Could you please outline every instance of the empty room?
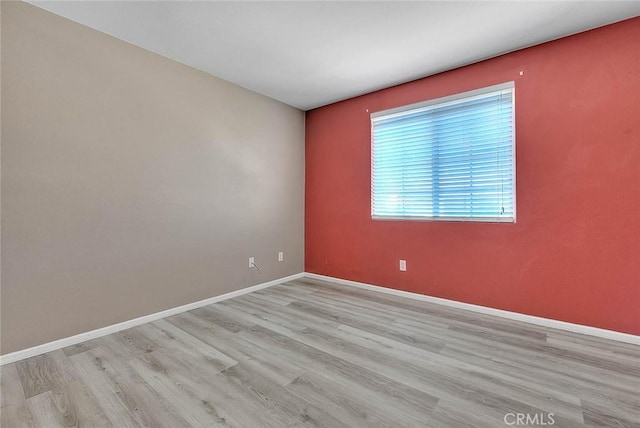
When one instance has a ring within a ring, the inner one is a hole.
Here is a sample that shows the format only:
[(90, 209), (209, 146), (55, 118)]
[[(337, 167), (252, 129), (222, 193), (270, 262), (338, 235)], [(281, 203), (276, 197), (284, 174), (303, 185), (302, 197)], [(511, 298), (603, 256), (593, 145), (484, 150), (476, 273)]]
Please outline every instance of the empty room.
[(15, 1), (0, 1), (1, 158), (0, 423), (1, 427), (363, 427), (640, 427), (640, 1)]

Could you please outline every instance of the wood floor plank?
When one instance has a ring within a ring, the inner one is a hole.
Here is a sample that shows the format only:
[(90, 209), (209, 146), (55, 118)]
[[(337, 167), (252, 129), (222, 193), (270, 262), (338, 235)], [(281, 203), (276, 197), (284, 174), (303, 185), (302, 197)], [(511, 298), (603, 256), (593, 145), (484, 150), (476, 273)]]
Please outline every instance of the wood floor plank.
[(356, 316), (356, 312), (340, 308), (335, 308), (330, 309), (325, 306), (298, 302), (294, 304), (287, 306), (295, 311), (296, 315), (300, 317), (312, 317), (311, 322), (320, 323), (321, 319), (330, 320), (340, 325), (347, 325), (404, 343), (413, 347), (434, 352), (439, 352), (445, 345), (447, 341), (442, 338), (416, 332), (409, 334), (401, 328), (396, 328), (392, 321), (382, 323), (380, 319), (376, 320), (371, 314), (371, 318)]
[[(582, 379), (597, 386), (606, 388), (607, 382), (619, 389), (631, 392), (638, 390), (639, 378), (634, 375), (629, 376), (608, 369), (604, 367), (598, 367), (586, 364), (569, 356), (565, 357), (561, 351), (549, 347), (545, 341), (538, 344), (527, 343), (526, 346), (501, 341), (502, 333), (490, 334), (485, 333), (477, 334), (477, 329), (462, 331), (455, 329), (444, 332), (431, 330), (430, 335), (447, 341), (447, 346), (452, 346), (482, 350), (485, 355), (494, 355), (498, 358), (504, 358), (515, 359), (532, 368), (532, 366), (541, 371), (541, 375), (552, 373), (560, 377), (568, 375), (573, 379), (578, 380)], [(418, 324), (404, 320), (399, 324), (404, 326), (413, 334), (419, 334), (423, 327)], [(635, 370), (630, 367), (631, 371)]]
[(207, 399), (207, 394), (194, 382), (186, 383), (177, 372), (173, 375), (181, 380), (172, 379), (167, 373), (172, 369), (166, 366), (166, 360), (162, 360), (152, 353), (147, 353), (131, 360), (129, 364), (134, 368), (142, 380), (167, 401), (174, 403), (181, 411), (182, 416), (186, 419), (190, 426), (202, 426), (223, 427), (227, 425), (223, 418), (219, 415), (218, 411)]
[(247, 371), (242, 365), (238, 365), (226, 370), (222, 374), (229, 379), (242, 385), (247, 389), (253, 392), (255, 399), (262, 402), (273, 410), (286, 415), (293, 419), (311, 426), (334, 427), (347, 427), (347, 424), (339, 420), (325, 410), (318, 407), (303, 396), (296, 395), (285, 389), (269, 381), (259, 373), (251, 372)]
[(506, 343), (502, 343), (497, 340), (485, 340), (485, 338), (470, 334), (460, 335), (452, 333), (446, 346), (454, 346), (458, 348), (480, 350), (487, 355), (492, 355), (499, 360), (515, 361), (523, 370), (526, 366), (529, 374), (539, 372), (540, 376), (548, 377), (552, 379), (554, 375), (560, 379), (566, 378), (569, 382), (587, 384), (600, 388), (607, 388), (612, 387), (621, 392), (632, 393), (638, 390), (640, 386), (640, 378), (633, 375), (625, 375), (605, 369), (605, 360), (602, 367), (596, 367), (557, 355), (550, 355), (546, 351), (546, 347), (534, 348), (522, 348)]
[(251, 296), (260, 300), (265, 301), (270, 304), (282, 305), (286, 305), (291, 303), (297, 300), (297, 298), (293, 298), (288, 296), (284, 296), (281, 294), (275, 293), (270, 290), (260, 290), (251, 294)]
[(149, 354), (141, 355), (130, 363), (137, 369), (141, 376), (158, 394), (171, 401), (180, 409), (183, 417), (193, 426), (259, 426), (272, 427), (285, 426), (295, 421), (285, 415), (275, 415), (277, 422), (273, 422), (273, 414), (260, 402), (253, 399), (253, 394), (245, 388), (231, 382), (219, 373), (205, 375), (197, 370), (197, 366), (186, 370), (180, 361), (170, 356), (163, 355), (161, 350)]
[(85, 352), (99, 346), (102, 342), (100, 338), (94, 339), (83, 342), (63, 348), (62, 350), (65, 356), (69, 357), (74, 355), (78, 353)]
[(281, 350), (266, 346), (261, 346), (254, 341), (239, 335), (230, 333), (226, 330), (217, 329), (202, 318), (189, 314), (184, 314), (167, 320), (177, 327), (218, 349), (235, 360), (253, 368), (280, 385), (287, 385), (302, 373), (303, 369), (292, 361), (282, 358)]
[(331, 379), (335, 383), (341, 385), (354, 391), (358, 391), (379, 407), (390, 406), (406, 415), (401, 421), (409, 421), (415, 418), (422, 420), (429, 414), (437, 402), (436, 398), (416, 389), (410, 387), (393, 379), (344, 360), (321, 350), (261, 327), (256, 327), (242, 333), (256, 342), (272, 343), (270, 344), (288, 352), (283, 355), (289, 361), (294, 361), (300, 365), (304, 365), (308, 370)]
[(70, 427), (82, 426), (103, 427), (112, 427), (113, 425), (106, 416), (99, 405), (97, 401), (82, 382), (75, 381), (75, 382), (65, 384), (55, 388), (46, 395), (50, 398), (49, 409), (55, 418), (61, 426)]
[(135, 421), (135, 417), (129, 412), (129, 408), (124, 401), (126, 398), (116, 381), (119, 372), (112, 369), (110, 371), (101, 358), (92, 357), (90, 353), (96, 350), (77, 354), (72, 356), (71, 362), (76, 369), (77, 374), (79, 378), (100, 404), (101, 408), (114, 426), (120, 428), (120, 427), (133, 428), (141, 426)]
[(285, 297), (298, 298), (309, 295), (315, 292), (315, 290), (306, 290), (299, 288), (288, 287), (284, 284), (280, 284), (269, 288), (268, 291), (278, 295), (281, 295)]
[(620, 374), (624, 378), (640, 378), (640, 366), (629, 364), (614, 356), (596, 355), (570, 349), (557, 347), (547, 342), (544, 344), (537, 342), (533, 342), (513, 334), (507, 334), (488, 329), (480, 326), (459, 326), (454, 324), (448, 329), (457, 332), (462, 332), (469, 336), (482, 337), (494, 342), (498, 342), (502, 344), (512, 345), (523, 350), (535, 350), (550, 356), (558, 357), (566, 361), (570, 361), (578, 363), (585, 366), (590, 366), (592, 370), (605, 370), (610, 374)]
[(226, 315), (218, 310), (220, 305), (211, 305), (209, 306), (190, 311), (193, 314), (235, 333), (251, 326), (251, 324), (243, 323), (242, 321)]
[(584, 403), (584, 420), (587, 425), (601, 427), (615, 427), (636, 428), (640, 428), (640, 413), (626, 417), (622, 417), (614, 410), (610, 408), (595, 408), (601, 406), (593, 406), (588, 403)]
[(75, 381), (57, 386), (51, 390), (28, 399), (27, 402), (36, 426), (85, 427), (114, 427), (104, 413), (98, 403), (82, 382)]
[(197, 338), (187, 333), (165, 320), (159, 320), (141, 327), (141, 330), (145, 332), (157, 342), (161, 349), (176, 349), (188, 354), (194, 358), (202, 361), (220, 371), (237, 364), (237, 361), (220, 351)]
[(2, 404), (0, 411), (0, 427), (13, 428), (31, 428), (36, 426), (31, 413), (25, 400), (24, 404)]
[(46, 391), (28, 399), (27, 403), (34, 425), (40, 427), (49, 427), (54, 428), (61, 427), (65, 427), (58, 418), (54, 408), (52, 395), (51, 391)]
[(515, 384), (522, 384), (539, 391), (545, 391), (550, 400), (568, 403), (572, 403), (588, 399), (601, 404), (607, 408), (613, 407), (621, 418), (628, 418), (631, 414), (640, 415), (640, 406), (638, 395), (621, 390), (614, 384), (607, 384), (606, 381), (600, 380), (589, 382), (564, 373), (546, 370), (542, 367), (531, 367), (532, 360), (518, 360), (507, 354), (492, 355), (477, 347), (461, 347), (461, 345), (451, 346), (447, 345), (441, 355), (457, 360), (465, 361), (478, 367), (485, 368), (496, 373), (505, 373), (518, 380)]
[(112, 342), (115, 348), (122, 350), (131, 356), (139, 355), (141, 353), (148, 353), (158, 348), (157, 344), (144, 335), (141, 329), (137, 328), (132, 328), (107, 336), (105, 340)]
[(188, 427), (189, 424), (176, 408), (166, 399), (158, 394), (145, 382), (140, 377), (124, 375), (117, 378), (117, 384), (121, 394), (122, 400), (132, 418), (139, 426), (152, 428), (165, 426), (174, 427)]
[(26, 398), (30, 398), (53, 389), (61, 376), (54, 363), (51, 355), (47, 354), (43, 354), (17, 362), (16, 366)]
[(336, 417), (350, 426), (363, 427), (423, 427), (430, 415), (429, 410), (422, 413), (405, 411), (407, 406), (387, 397), (381, 396), (375, 392), (366, 390), (359, 384), (336, 381), (335, 377), (331, 378), (314, 373), (305, 373), (286, 387), (299, 395), (311, 400)]
[(0, 402), (2, 406), (17, 405), (24, 405), (26, 398), (25, 394), (17, 367), (17, 364), (8, 364), (0, 367)]
[(428, 352), (418, 349), (412, 351), (409, 346), (378, 336), (346, 326), (342, 326), (338, 329), (352, 335), (338, 335), (342, 338), (396, 358), (402, 358), (402, 354), (412, 353), (414, 358), (406, 359), (407, 362), (430, 371), (439, 371), (452, 374), (456, 378), (465, 377), (468, 382), (472, 382), (479, 387), (503, 396), (528, 403), (535, 407), (563, 416), (570, 420), (583, 422), (582, 409), (578, 398), (565, 394), (561, 395), (547, 388), (538, 387), (534, 384), (520, 380), (506, 373), (487, 370), (483, 368), (441, 355)]
[(443, 428), (504, 426), (506, 414), (554, 415), (555, 426), (568, 427), (602, 426), (640, 428), (640, 347), (434, 304), (313, 279), (302, 278), (1, 367), (0, 371), (0, 426), (5, 427), (211, 427), (434, 427)]

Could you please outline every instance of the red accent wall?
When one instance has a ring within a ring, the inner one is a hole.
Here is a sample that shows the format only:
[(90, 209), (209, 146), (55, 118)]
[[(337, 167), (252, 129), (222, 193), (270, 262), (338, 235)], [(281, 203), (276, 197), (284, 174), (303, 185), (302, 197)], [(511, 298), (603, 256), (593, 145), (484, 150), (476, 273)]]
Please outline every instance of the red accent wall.
[[(636, 18), (491, 59), (483, 62), (309, 111), (306, 120), (306, 200), (305, 263), (306, 271), (532, 315), (640, 335), (640, 18)], [(375, 221), (370, 218), (370, 126), (369, 113), (513, 80), (516, 87), (517, 224), (387, 221)], [(407, 272), (399, 272), (398, 259), (407, 259)]]

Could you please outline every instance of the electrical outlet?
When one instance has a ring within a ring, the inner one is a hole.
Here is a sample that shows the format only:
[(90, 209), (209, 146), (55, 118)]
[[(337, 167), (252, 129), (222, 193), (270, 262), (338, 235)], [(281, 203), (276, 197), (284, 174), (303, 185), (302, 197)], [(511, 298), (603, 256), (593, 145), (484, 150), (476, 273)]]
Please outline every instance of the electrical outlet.
[(278, 261), (280, 262), (284, 261), (284, 254), (283, 252), (279, 252), (278, 255)]
[(406, 271), (407, 269), (406, 264), (406, 260), (400, 260), (399, 263), (399, 267), (400, 271)]
[(254, 257), (250, 257), (249, 260), (249, 268), (251, 268), (255, 267), (255, 261)]

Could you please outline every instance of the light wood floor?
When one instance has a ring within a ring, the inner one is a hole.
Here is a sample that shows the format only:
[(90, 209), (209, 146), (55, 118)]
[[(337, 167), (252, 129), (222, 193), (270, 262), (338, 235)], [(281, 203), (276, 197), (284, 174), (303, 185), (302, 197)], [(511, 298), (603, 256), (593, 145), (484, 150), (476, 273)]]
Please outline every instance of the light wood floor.
[(332, 427), (506, 427), (505, 420), (515, 423), (518, 412), (559, 427), (588, 426), (640, 427), (640, 347), (563, 332), (383, 294), (307, 279), (294, 281), (2, 367), (2, 427), (38, 426), (163, 427), (286, 427), (309, 426)]

